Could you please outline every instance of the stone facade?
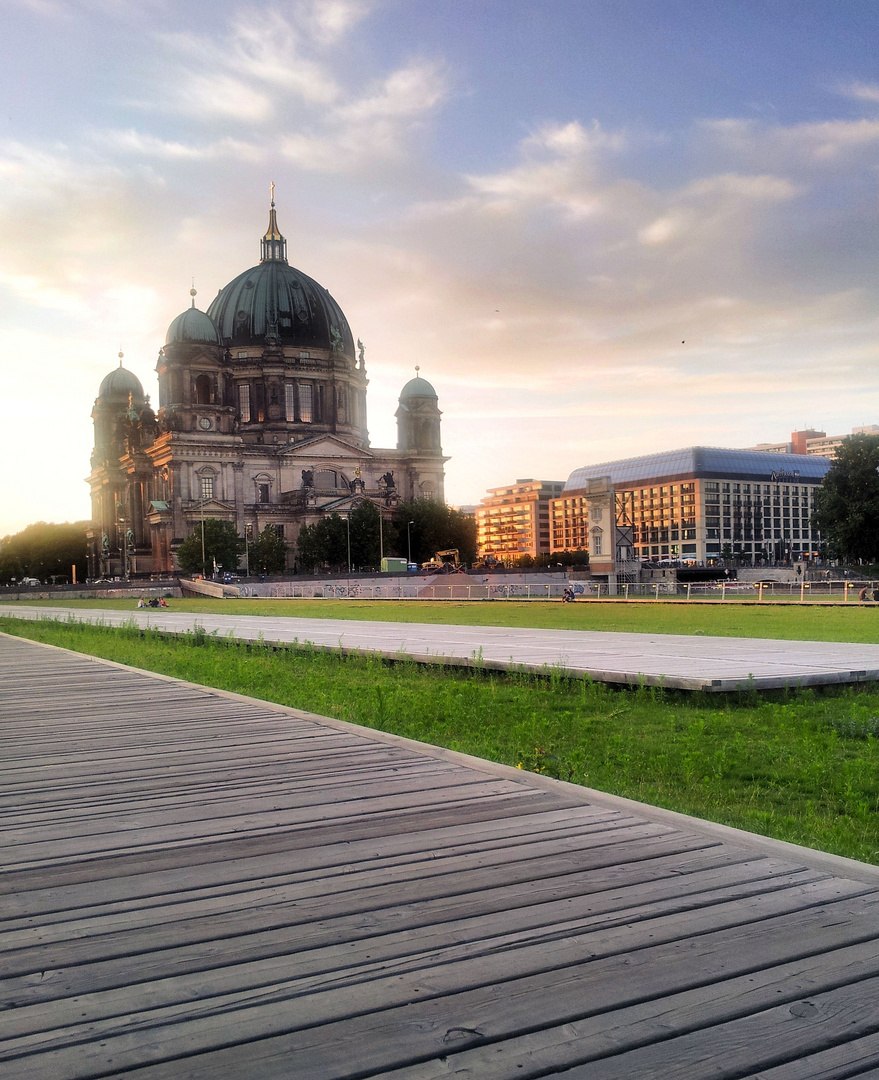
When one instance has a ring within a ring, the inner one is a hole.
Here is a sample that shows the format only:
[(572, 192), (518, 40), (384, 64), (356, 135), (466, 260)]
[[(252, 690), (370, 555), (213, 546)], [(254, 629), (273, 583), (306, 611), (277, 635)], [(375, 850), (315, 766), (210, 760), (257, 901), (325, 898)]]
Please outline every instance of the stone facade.
[(90, 576), (105, 577), (175, 573), (175, 548), (205, 516), (232, 522), (242, 537), (271, 525), (284, 535), (293, 567), (299, 528), (333, 512), (345, 517), (361, 500), (372, 500), (387, 517), (399, 501), (426, 498), (443, 501), (444, 463), (437, 396), (431, 384), (416, 374), (401, 391), (397, 413), (398, 439), (395, 450), (370, 447), (366, 411), (367, 380), (363, 344), (356, 346), (344, 314), (326, 289), (289, 265), (272, 202), (268, 229), (261, 242), (261, 261), (223, 288), (205, 313), (192, 305), (172, 322), (158, 359), (159, 407), (155, 413), (137, 377), (121, 366), (103, 380), (94, 408), (95, 440), (90, 477), (93, 522), (90, 538)]

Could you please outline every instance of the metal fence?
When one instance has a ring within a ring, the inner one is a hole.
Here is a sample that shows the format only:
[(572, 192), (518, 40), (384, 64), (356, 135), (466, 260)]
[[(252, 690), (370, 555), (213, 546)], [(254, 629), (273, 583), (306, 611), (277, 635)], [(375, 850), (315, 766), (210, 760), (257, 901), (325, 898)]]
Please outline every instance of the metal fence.
[[(738, 602), (857, 603), (879, 597), (879, 582), (857, 581), (740, 582), (734, 580), (708, 583), (679, 583), (671, 581), (621, 584), (615, 589), (602, 582), (573, 582), (575, 600), (654, 601), (669, 600)], [(445, 583), (424, 584), (390, 579), (386, 584), (370, 585), (344, 581), (295, 583), (291, 582), (274, 583), (268, 589), (244, 585), (239, 587), (242, 597), (265, 596), (273, 598), (307, 599), (430, 600), (442, 601), (513, 600), (561, 600), (569, 582), (494, 584), (471, 583), (459, 579)]]

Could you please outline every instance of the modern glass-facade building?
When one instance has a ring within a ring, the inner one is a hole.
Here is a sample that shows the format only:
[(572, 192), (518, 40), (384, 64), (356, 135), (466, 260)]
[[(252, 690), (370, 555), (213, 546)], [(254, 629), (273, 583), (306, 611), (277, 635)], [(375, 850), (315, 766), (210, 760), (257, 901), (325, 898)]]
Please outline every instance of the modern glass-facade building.
[(784, 562), (817, 555), (819, 538), (810, 525), (815, 493), (832, 462), (821, 456), (701, 447), (699, 446), (577, 468), (570, 476), (561, 495), (550, 503), (551, 550), (562, 551), (584, 546), (583, 537), (589, 535), (586, 494), (589, 481), (608, 476), (615, 491), (618, 517), (623, 506), (625, 520), (616, 523), (631, 528), (636, 557), (646, 561), (680, 560), (702, 564), (731, 556), (751, 564)]

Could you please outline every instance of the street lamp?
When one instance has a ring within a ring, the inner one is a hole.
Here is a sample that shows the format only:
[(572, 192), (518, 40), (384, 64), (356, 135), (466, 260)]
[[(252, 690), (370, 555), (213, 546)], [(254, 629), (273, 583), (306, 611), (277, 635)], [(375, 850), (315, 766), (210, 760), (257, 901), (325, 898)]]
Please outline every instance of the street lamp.
[(407, 524), (407, 564), (411, 563), (411, 540), (410, 527), (414, 525), (414, 521), (408, 521)]
[(352, 571), (351, 558), (350, 526), (350, 515), (346, 515), (345, 519), (347, 532), (347, 552), (348, 574), (350, 575)]
[(204, 501), (203, 497), (200, 504), (201, 516), (201, 536), (202, 558), (202, 578), (206, 578), (205, 534)]
[(122, 579), (128, 578), (128, 563), (127, 540), (125, 509), (122, 501), (117, 501), (116, 506), (116, 510), (118, 521), (118, 528), (121, 540), (122, 566)]

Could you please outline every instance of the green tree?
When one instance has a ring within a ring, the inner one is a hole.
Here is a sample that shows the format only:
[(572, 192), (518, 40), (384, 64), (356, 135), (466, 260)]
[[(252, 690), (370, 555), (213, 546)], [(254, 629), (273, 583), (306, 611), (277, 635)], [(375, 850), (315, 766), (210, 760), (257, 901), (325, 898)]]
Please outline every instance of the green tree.
[(406, 557), (410, 554), (408, 547), (411, 539), (411, 560), (420, 564), (430, 560), (438, 550), (458, 548), (460, 561), (469, 564), (475, 561), (477, 548), (475, 519), (443, 504), (430, 499), (418, 499), (411, 502), (400, 503), (395, 512), (393, 520), (397, 530), (396, 551), (399, 556)]
[(267, 525), (249, 547), (249, 560), (251, 573), (280, 574), (284, 573), (286, 566), (287, 548), (282, 535), (271, 525)]
[(213, 572), (215, 564), (218, 569), (233, 571), (237, 569), (245, 545), (238, 535), (233, 523), (207, 517), (203, 522), (198, 523), (179, 547), (177, 551), (177, 559), (182, 570), (186, 573), (201, 573), (208, 577)]
[(344, 519), (335, 513), (321, 519), (312, 525), (306, 525), (301, 528), (297, 542), (297, 561), (300, 568), (306, 571), (313, 571), (321, 566), (335, 571), (347, 569), (348, 561), (348, 527)]
[(46, 582), (54, 578), (70, 580), (72, 565), (76, 566), (77, 580), (84, 580), (87, 570), (87, 550), (86, 531), (89, 523), (83, 521), (74, 523), (51, 523), (39, 522), (30, 525), (20, 532), (3, 538), (0, 542), (0, 581), (6, 582), (26, 576), (34, 577)]
[(815, 509), (812, 519), (812, 526), (820, 531), (830, 553), (837, 558), (870, 562), (879, 560), (879, 456), (879, 436), (860, 434), (847, 437), (838, 448), (836, 457), (815, 496)]
[[(379, 568), (381, 555), (392, 555), (396, 551), (397, 531), (392, 522), (383, 520), (376, 504), (368, 500), (362, 500), (349, 515), (352, 566), (356, 568)], [(381, 544), (379, 531), (381, 521)]]

